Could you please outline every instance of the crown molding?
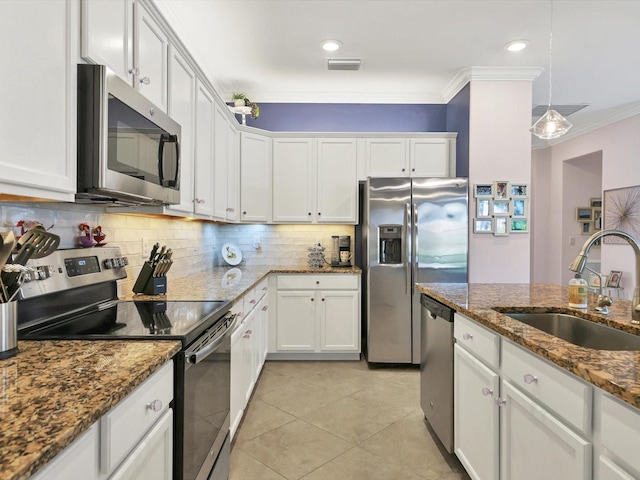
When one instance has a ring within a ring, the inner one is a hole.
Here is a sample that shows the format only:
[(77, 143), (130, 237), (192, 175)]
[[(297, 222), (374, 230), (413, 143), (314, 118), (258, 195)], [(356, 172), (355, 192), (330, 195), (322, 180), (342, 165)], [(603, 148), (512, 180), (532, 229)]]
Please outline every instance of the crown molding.
[(472, 80), (479, 81), (532, 81), (536, 79), (544, 69), (541, 67), (494, 67), (475, 66), (465, 68), (459, 71), (447, 85), (443, 90), (442, 94), (444, 103), (449, 103), (454, 96), (467, 84)]

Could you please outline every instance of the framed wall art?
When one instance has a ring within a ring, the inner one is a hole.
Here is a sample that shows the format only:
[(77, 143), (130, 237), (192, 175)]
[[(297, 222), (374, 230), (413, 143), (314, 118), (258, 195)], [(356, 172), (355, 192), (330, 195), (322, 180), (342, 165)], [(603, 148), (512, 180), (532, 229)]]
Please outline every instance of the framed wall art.
[(509, 235), (509, 216), (500, 216), (494, 218), (494, 232), (493, 232), (495, 236), (505, 236)]
[(492, 200), (489, 198), (478, 198), (476, 204), (477, 202), (477, 209), (476, 216), (479, 218), (489, 218), (491, 215), (491, 204)]
[(511, 202), (511, 210), (510, 214), (514, 217), (526, 217), (527, 209), (526, 210), (527, 204), (527, 199), (523, 198), (514, 198)]
[[(611, 229), (620, 230), (629, 234), (635, 238), (640, 240), (640, 186), (633, 186), (624, 188), (608, 190), (604, 191), (603, 202), (603, 207), (604, 229), (610, 230)], [(625, 240), (619, 237), (609, 235), (602, 238), (606, 244), (627, 244)]]
[(492, 214), (495, 215), (509, 215), (510, 211), (510, 201), (508, 200), (494, 200), (493, 203)]
[(510, 223), (510, 233), (527, 233), (529, 230), (528, 218), (511, 218)]
[(528, 195), (528, 185), (526, 184), (511, 184), (510, 189), (510, 195), (512, 198), (523, 197), (527, 197)]
[(474, 195), (476, 198), (485, 197), (493, 197), (493, 184), (475, 184), (474, 187)]
[(493, 233), (493, 219), (489, 218), (490, 219), (474, 219), (473, 229), (474, 233)]
[(509, 190), (509, 181), (494, 181), (494, 199), (508, 199), (510, 191)]
[(582, 222), (589, 222), (593, 221), (593, 211), (591, 207), (577, 207), (576, 210), (576, 220)]

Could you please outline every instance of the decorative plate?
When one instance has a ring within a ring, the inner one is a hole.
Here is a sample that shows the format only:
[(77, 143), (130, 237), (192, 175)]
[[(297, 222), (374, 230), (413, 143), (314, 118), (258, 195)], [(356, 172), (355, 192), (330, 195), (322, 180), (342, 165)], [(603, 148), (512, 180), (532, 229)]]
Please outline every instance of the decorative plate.
[(240, 281), (242, 277), (242, 271), (238, 268), (234, 268), (236, 267), (230, 269), (224, 274), (223, 279), (223, 286), (232, 286), (237, 285)]
[(225, 243), (222, 247), (221, 252), (223, 259), (230, 265), (234, 266), (239, 264), (242, 260), (242, 253), (238, 246), (232, 243)]

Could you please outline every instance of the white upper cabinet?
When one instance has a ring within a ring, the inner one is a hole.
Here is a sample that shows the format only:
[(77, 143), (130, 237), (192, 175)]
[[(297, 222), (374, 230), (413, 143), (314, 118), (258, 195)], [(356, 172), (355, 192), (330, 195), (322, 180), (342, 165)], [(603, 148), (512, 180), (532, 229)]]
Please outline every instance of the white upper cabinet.
[(455, 176), (455, 135), (449, 134), (427, 134), (432, 136), (426, 137), (420, 136), (403, 138), (395, 137), (386, 138), (382, 137), (365, 139), (365, 176), (378, 177), (450, 177)]
[(377, 177), (395, 177), (407, 175), (407, 150), (406, 139), (400, 138), (376, 138), (374, 139), (365, 139), (365, 155), (366, 169), (368, 176)]
[(449, 146), (450, 142), (447, 138), (439, 139), (409, 139), (410, 165), (410, 175), (418, 177), (449, 177)]
[(271, 139), (265, 136), (241, 132), (240, 167), (240, 192), (241, 222), (269, 222), (271, 214)]
[(142, 2), (135, 3), (134, 55), (135, 75), (133, 82), (135, 87), (157, 106), (167, 112), (167, 64), (169, 40), (167, 35)]
[(299, 223), (312, 222), (315, 217), (316, 204), (315, 199), (315, 180), (314, 169), (316, 162), (315, 146), (317, 141), (307, 138), (275, 138), (273, 142), (273, 222), (278, 223), (292, 222)]
[(239, 220), (240, 187), (239, 183), (240, 169), (240, 134), (233, 124), (229, 123), (227, 130), (227, 186), (227, 200), (226, 217), (229, 222), (236, 222)]
[(26, 2), (22, 0), (4, 0), (0, 6), (0, 59), (5, 67), (0, 76), (0, 90), (3, 94), (0, 112), (0, 128), (2, 132), (0, 163), (0, 194), (7, 194), (43, 198), (62, 201), (73, 201), (76, 188), (76, 117), (78, 38), (78, 3), (70, 0), (39, 0)]
[(195, 74), (182, 55), (172, 45), (170, 49), (169, 64), (169, 109), (168, 114), (181, 125), (180, 146), (180, 204), (170, 206), (171, 209), (191, 213), (194, 208), (194, 183), (194, 146), (195, 100)]
[(213, 173), (214, 183), (213, 193), (214, 201), (214, 218), (221, 220), (226, 220), (228, 211), (227, 189), (228, 177), (228, 121), (226, 113), (223, 108), (216, 104), (214, 116), (214, 175)]
[(358, 192), (357, 169), (357, 145), (355, 139), (329, 138), (319, 138), (317, 152), (317, 219), (318, 223), (357, 223), (357, 198)]
[(91, 63), (105, 65), (128, 82), (132, 82), (133, 78), (132, 72), (133, 64), (133, 0), (82, 0), (81, 7), (82, 20), (81, 39), (82, 57)]
[(213, 192), (214, 154), (214, 125), (215, 103), (213, 96), (203, 84), (198, 79), (196, 94), (196, 121), (194, 183), (194, 212), (201, 215), (212, 216), (214, 212)]

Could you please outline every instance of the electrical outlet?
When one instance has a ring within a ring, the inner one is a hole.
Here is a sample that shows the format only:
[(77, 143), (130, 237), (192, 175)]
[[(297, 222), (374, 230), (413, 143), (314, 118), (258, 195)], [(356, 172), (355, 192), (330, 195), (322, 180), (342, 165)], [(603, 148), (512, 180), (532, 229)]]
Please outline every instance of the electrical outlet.
[(253, 239), (253, 248), (256, 249), (260, 249), (261, 247), (261, 240), (260, 236), (254, 236)]
[(148, 258), (151, 252), (151, 244), (149, 239), (145, 237), (142, 237), (141, 242), (142, 240), (141, 249), (141, 255), (144, 259)]
[(569, 237), (569, 246), (575, 246), (576, 241), (575, 237)]

